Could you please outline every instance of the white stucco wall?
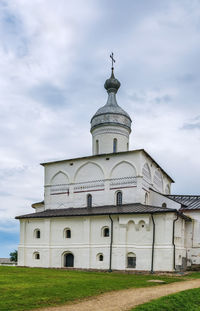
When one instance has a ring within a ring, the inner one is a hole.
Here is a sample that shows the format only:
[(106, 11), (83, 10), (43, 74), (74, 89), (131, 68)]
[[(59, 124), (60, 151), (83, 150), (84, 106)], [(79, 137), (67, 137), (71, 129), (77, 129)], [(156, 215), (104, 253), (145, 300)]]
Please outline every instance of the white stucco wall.
[(199, 265), (200, 265), (200, 211), (198, 210), (193, 210), (189, 211), (190, 210), (183, 212), (187, 215), (192, 218), (192, 222), (187, 224), (186, 227), (186, 239), (187, 253), (187, 257), (190, 264)]
[[(87, 203), (87, 193), (92, 194), (93, 206), (111, 205), (116, 204), (116, 191), (120, 189), (123, 193), (123, 204), (134, 203), (142, 203), (153, 204), (150, 195), (150, 188), (158, 188), (162, 193), (166, 187), (171, 185), (171, 179), (159, 168), (159, 172), (162, 182), (159, 189), (159, 178), (155, 179), (157, 183), (154, 186), (154, 176), (158, 169), (157, 165), (142, 151), (130, 151), (130, 152), (76, 159), (50, 163), (45, 165), (45, 209), (57, 208), (80, 207), (85, 207)], [(149, 172), (149, 178), (144, 171), (144, 165), (148, 166)], [(144, 198), (148, 194), (148, 201)]]
[[(110, 236), (105, 238), (102, 234), (102, 228), (106, 226), (111, 228), (110, 220), (108, 216), (89, 216), (87, 217), (71, 217), (21, 220), (21, 235), (19, 249), (19, 265), (24, 266), (56, 267), (60, 268), (64, 266), (63, 254), (70, 251), (74, 256), (74, 268), (109, 269), (110, 240)], [(118, 215), (112, 216), (113, 222), (113, 241), (112, 264), (112, 269), (122, 270), (127, 269), (127, 254), (131, 252), (136, 255), (136, 266), (135, 270), (151, 270), (151, 264), (153, 227), (150, 215)], [(168, 213), (164, 214), (158, 214), (154, 215), (155, 223), (155, 246), (154, 269), (158, 271), (173, 271), (172, 225), (174, 217), (174, 213)], [(71, 239), (65, 238), (63, 233), (65, 228), (71, 228)], [(41, 238), (37, 239), (34, 235), (34, 230), (38, 228), (41, 230)], [(101, 263), (96, 256), (101, 253), (105, 257)], [(39, 260), (34, 258), (35, 251), (41, 255)], [(180, 245), (180, 251), (177, 249), (177, 259), (182, 250)]]
[(157, 206), (163, 206), (161, 205), (166, 204), (166, 207), (169, 208), (179, 210), (181, 208), (181, 204), (157, 192), (150, 190), (150, 191), (149, 195), (151, 204)]

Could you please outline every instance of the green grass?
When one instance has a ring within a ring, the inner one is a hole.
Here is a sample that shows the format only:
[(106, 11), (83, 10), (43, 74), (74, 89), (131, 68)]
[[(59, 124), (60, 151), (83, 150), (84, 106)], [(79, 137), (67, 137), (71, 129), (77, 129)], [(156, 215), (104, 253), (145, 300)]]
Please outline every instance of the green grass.
[(195, 311), (200, 310), (200, 288), (196, 288), (198, 289), (192, 289), (175, 294), (174, 294), (157, 299), (139, 306), (131, 310), (138, 311)]
[(157, 284), (147, 282), (147, 280), (154, 279), (164, 280), (167, 283), (184, 280), (180, 277), (171, 277), (151, 275), (139, 275), (115, 273), (91, 272), (74, 271), (55, 269), (32, 268), (10, 267), (0, 267), (0, 311), (16, 310), (29, 310), (33, 308), (37, 308), (47, 306), (53, 306), (66, 303), (73, 300), (100, 294), (107, 291), (140, 287), (154, 286)]

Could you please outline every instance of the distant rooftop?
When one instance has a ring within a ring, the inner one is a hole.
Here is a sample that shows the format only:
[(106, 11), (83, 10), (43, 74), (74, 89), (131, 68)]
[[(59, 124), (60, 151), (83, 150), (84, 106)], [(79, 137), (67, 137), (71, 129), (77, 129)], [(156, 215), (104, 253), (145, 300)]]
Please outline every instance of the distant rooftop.
[(184, 210), (199, 210), (200, 208), (200, 195), (168, 195), (166, 196), (174, 200), (183, 205), (181, 208), (182, 212)]
[(16, 262), (10, 260), (10, 258), (0, 258), (0, 266), (2, 264), (6, 264), (4, 265), (9, 264), (16, 264)]

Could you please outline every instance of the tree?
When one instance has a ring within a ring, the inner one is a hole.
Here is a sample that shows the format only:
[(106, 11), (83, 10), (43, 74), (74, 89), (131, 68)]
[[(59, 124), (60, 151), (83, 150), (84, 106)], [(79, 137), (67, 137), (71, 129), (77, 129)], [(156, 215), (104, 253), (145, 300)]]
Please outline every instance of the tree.
[(10, 253), (10, 260), (16, 262), (17, 262), (18, 255), (18, 251), (16, 249), (15, 251)]

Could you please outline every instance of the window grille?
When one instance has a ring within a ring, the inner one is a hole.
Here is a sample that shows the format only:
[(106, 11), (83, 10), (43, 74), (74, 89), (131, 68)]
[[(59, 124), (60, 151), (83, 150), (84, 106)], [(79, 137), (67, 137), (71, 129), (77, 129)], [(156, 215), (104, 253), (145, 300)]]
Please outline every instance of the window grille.
[(92, 196), (93, 195), (89, 194), (87, 196), (87, 207), (91, 208), (92, 206)]
[(118, 191), (116, 197), (116, 205), (118, 206), (122, 205), (122, 192), (120, 191)]

